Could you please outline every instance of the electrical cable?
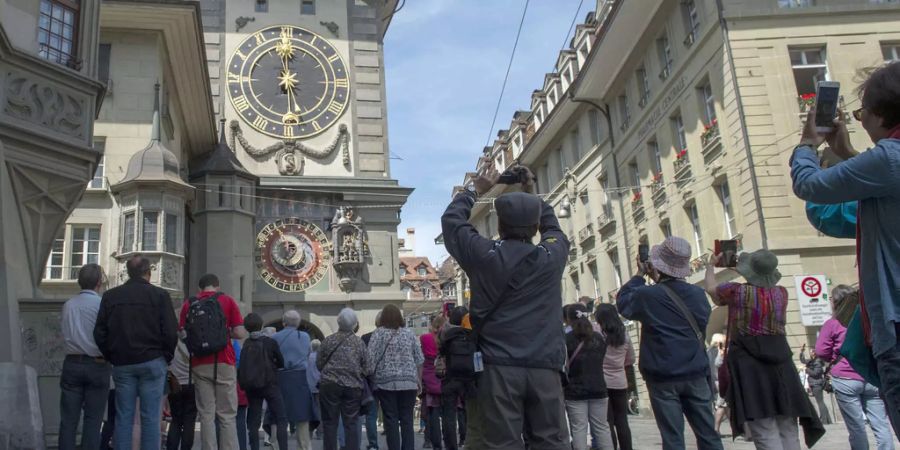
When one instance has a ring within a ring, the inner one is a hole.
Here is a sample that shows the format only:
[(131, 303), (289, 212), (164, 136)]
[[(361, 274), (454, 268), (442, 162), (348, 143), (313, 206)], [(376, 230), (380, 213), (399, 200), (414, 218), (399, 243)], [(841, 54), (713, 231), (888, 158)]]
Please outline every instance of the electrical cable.
[(499, 111), (509, 76), (516, 52), (530, 0), (525, 0), (525, 4), (522, 13), (518, 27), (514, 44), (510, 56), (508, 64), (495, 110), (487, 138), (485, 146), (490, 144)]

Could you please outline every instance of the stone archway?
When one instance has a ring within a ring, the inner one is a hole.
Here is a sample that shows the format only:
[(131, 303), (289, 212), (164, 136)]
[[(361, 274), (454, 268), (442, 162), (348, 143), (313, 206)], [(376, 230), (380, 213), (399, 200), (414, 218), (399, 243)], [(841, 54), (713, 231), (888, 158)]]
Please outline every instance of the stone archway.
[[(326, 337), (319, 327), (307, 320), (303, 319), (301, 322), (299, 329), (300, 330), (308, 333), (311, 339), (317, 339), (321, 341)], [(272, 327), (279, 331), (284, 328), (283, 324), (281, 320), (276, 320), (265, 324), (265, 327)]]

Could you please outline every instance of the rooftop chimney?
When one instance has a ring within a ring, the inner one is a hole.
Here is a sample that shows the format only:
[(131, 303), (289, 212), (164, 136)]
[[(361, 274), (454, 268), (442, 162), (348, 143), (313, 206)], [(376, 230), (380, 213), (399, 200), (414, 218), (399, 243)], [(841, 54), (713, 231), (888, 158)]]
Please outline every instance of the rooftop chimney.
[(405, 241), (406, 243), (406, 248), (410, 250), (413, 255), (416, 255), (416, 245), (415, 232), (415, 228), (410, 227), (406, 229), (407, 236)]

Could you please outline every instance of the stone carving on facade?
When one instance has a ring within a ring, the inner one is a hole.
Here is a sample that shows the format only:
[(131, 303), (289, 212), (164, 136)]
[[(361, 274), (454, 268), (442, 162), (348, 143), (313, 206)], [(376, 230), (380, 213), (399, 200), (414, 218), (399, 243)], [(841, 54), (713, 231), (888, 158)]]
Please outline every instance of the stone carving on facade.
[(368, 238), (363, 219), (356, 214), (352, 206), (346, 205), (338, 208), (331, 223), (333, 260), (333, 266), (338, 276), (341, 290), (345, 292), (353, 292), (357, 281), (361, 278), (363, 266), (370, 255), (368, 245)]
[(240, 32), (240, 30), (244, 28), (249, 22), (255, 21), (255, 17), (240, 16), (235, 19), (235, 33)]
[(181, 277), (179, 264), (173, 261), (165, 261), (161, 262), (160, 283), (163, 287), (173, 288), (177, 288)]
[(53, 130), (66, 135), (77, 137), (85, 137), (86, 115), (85, 99), (61, 91), (50, 83), (46, 83), (42, 80), (16, 73), (7, 73), (4, 88), (5, 99), (4, 110), (9, 115)]
[(263, 148), (259, 148), (250, 144), (243, 135), (240, 125), (236, 119), (230, 122), (231, 138), (230, 146), (236, 150), (238, 143), (250, 155), (255, 158), (262, 158), (273, 154), (280, 174), (285, 175), (301, 175), (305, 163), (304, 156), (320, 159), (326, 158), (340, 148), (342, 155), (342, 161), (345, 167), (349, 168), (351, 163), (349, 149), (350, 134), (345, 124), (339, 125), (337, 135), (331, 144), (322, 149), (314, 149), (294, 139), (286, 139)]
[(320, 25), (324, 26), (328, 31), (332, 33), (335, 38), (339, 38), (339, 25), (336, 23), (332, 21), (328, 22), (322, 21), (320, 21)]

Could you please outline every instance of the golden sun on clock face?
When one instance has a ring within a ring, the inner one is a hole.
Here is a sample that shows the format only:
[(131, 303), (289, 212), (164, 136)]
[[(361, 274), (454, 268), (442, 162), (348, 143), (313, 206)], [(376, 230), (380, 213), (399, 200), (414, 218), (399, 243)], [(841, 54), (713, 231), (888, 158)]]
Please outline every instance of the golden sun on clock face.
[(256, 261), (260, 277), (268, 284), (276, 289), (287, 292), (300, 292), (311, 288), (327, 275), (330, 265), (330, 247), (326, 236), (319, 227), (309, 222), (296, 218), (278, 219), (268, 224), (258, 233), (256, 241)]
[(324, 38), (308, 30), (294, 26), (285, 25), (265, 28), (249, 36), (237, 47), (228, 64), (227, 73), (227, 85), (232, 104), (242, 120), (259, 132), (278, 138), (289, 139), (307, 138), (320, 134), (334, 124), (345, 111), (349, 98), (349, 78), (343, 59), (332, 44)]

